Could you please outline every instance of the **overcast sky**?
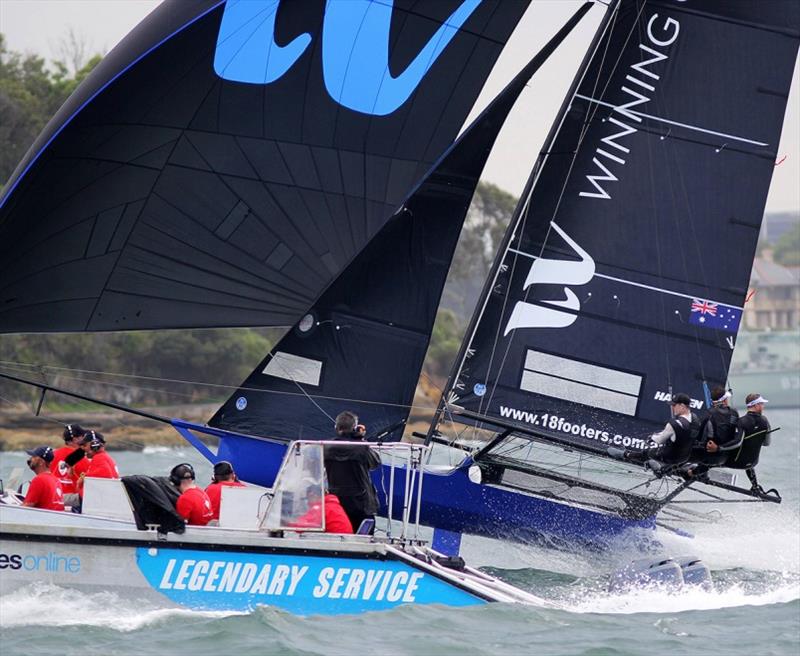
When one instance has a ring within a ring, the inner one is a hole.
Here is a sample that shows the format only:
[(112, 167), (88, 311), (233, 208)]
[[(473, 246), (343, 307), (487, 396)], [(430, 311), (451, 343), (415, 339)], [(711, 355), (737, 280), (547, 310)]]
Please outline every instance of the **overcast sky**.
[[(515, 194), (521, 193), (531, 165), (544, 139), (604, 10), (599, 4), (591, 10), (588, 16), (537, 74), (516, 105), (488, 162), (483, 178)], [(5, 33), (9, 49), (37, 53), (47, 58), (57, 57), (58, 44), (70, 28), (85, 39), (91, 52), (107, 52), (150, 11), (159, 4), (159, 0), (0, 0), (0, 32)], [(490, 77), (474, 111), (473, 116), (498, 92), (579, 6), (581, 0), (533, 0), (532, 5), (515, 31)], [(800, 75), (796, 66), (778, 157), (786, 156), (785, 162), (776, 167), (766, 211), (800, 210)]]

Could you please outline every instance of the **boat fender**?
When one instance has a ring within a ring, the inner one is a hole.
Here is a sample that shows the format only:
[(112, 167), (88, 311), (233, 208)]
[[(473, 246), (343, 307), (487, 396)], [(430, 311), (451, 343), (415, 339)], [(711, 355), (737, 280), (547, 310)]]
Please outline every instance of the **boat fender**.
[(459, 556), (445, 556), (437, 554), (433, 556), (435, 562), (444, 567), (458, 571), (463, 571), (466, 565), (464, 559)]

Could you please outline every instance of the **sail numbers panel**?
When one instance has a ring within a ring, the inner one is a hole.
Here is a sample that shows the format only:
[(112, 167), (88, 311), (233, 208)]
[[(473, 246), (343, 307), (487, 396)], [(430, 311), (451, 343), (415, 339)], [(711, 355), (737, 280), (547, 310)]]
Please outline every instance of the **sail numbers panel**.
[(526, 391), (634, 416), (643, 377), (544, 353), (528, 349), (519, 389)]

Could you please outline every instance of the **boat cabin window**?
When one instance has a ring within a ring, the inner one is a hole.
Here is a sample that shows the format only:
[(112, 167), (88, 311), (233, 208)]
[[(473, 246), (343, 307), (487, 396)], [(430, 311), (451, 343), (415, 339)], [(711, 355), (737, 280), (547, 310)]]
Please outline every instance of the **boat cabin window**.
[(273, 489), (274, 494), (262, 526), (269, 530), (287, 530), (324, 531), (324, 502), (325, 482), (323, 448), (322, 444), (294, 443), (287, 453)]

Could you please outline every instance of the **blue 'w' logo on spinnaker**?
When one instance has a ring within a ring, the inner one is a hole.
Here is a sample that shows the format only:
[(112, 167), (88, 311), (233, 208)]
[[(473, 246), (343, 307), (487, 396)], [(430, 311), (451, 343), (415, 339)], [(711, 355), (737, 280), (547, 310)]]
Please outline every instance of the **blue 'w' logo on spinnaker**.
[[(323, 75), (327, 91), (336, 102), (355, 111), (376, 115), (390, 115), (409, 98), (439, 56), (482, 0), (465, 0), (440, 27), (405, 70), (396, 77), (389, 71), (389, 37), (394, 0), (328, 0), (325, 10), (322, 39)], [(310, 33), (302, 33), (283, 47), (275, 43), (275, 19), (280, 0), (227, 0), (221, 23), (214, 60), (215, 71), (222, 79), (253, 84), (269, 84), (281, 78), (304, 53), (312, 39)]]

